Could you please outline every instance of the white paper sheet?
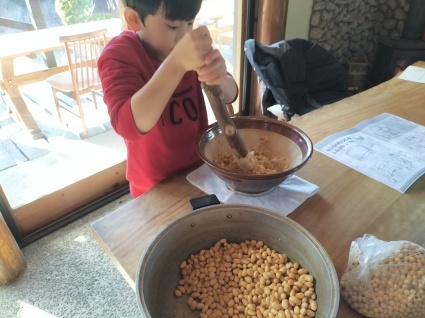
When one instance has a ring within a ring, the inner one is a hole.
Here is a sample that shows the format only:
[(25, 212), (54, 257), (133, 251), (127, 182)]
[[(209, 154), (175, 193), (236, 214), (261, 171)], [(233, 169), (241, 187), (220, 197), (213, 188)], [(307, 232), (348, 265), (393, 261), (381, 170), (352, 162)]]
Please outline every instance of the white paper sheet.
[(330, 136), (321, 141), (314, 146), (315, 149), (348, 166), (402, 193), (406, 191), (419, 177), (425, 173), (425, 127), (388, 113), (384, 113), (361, 123), (352, 128)]
[(187, 175), (187, 180), (200, 189), (209, 194), (215, 194), (220, 201), (226, 203), (234, 203), (245, 204), (262, 207), (276, 212), (286, 216), (292, 212), (306, 200), (318, 192), (319, 187), (316, 185), (294, 175), (286, 180), (269, 193), (261, 196), (250, 196), (239, 194), (227, 188), (224, 181), (220, 179), (204, 164)]
[(420, 67), (412, 66), (408, 66), (398, 78), (405, 80), (421, 83), (425, 83), (425, 69)]

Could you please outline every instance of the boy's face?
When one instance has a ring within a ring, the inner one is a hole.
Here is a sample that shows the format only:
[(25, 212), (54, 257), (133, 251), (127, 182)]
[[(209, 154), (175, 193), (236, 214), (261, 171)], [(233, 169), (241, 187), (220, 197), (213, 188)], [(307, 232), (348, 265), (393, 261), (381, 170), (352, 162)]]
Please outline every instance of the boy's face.
[(144, 40), (158, 56), (161, 59), (165, 59), (173, 49), (178, 41), (187, 33), (193, 29), (193, 20), (189, 21), (180, 20), (172, 21), (165, 19), (165, 18), (161, 10), (154, 15), (149, 15), (145, 18), (144, 23), (141, 23), (141, 32)]

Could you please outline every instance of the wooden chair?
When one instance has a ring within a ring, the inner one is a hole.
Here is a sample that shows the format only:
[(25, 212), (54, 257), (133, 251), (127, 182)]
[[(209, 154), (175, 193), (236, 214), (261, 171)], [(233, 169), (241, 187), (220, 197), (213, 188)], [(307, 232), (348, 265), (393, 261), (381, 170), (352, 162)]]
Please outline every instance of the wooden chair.
[(105, 46), (107, 29), (99, 30), (81, 34), (62, 36), (58, 39), (64, 43), (68, 61), (69, 70), (52, 76), (46, 79), (47, 83), (51, 85), (59, 119), (62, 123), (62, 117), (57, 92), (60, 92), (76, 100), (78, 106), (79, 114), (82, 123), (84, 134), (87, 138), (88, 133), (86, 125), (84, 113), (81, 100), (81, 96), (88, 93), (92, 93), (93, 99), (96, 109), (97, 105), (95, 91), (101, 89), (101, 85), (97, 68), (97, 61), (102, 50)]

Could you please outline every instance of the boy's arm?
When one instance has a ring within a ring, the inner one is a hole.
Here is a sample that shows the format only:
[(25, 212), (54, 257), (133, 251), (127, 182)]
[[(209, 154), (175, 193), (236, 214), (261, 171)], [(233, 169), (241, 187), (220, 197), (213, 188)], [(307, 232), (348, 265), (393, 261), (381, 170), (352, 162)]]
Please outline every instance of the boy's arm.
[(177, 44), (152, 77), (140, 90), (135, 93), (131, 99), (131, 108), (136, 125), (140, 132), (145, 133), (155, 126), (173, 93), (187, 71), (197, 69), (205, 63), (205, 57), (212, 48), (212, 40), (206, 27), (201, 27), (186, 34)]
[(226, 66), (225, 61), (220, 52), (216, 49), (210, 51), (207, 55), (205, 59), (205, 63), (202, 67), (197, 70), (199, 80), (206, 83), (210, 85), (220, 85), (224, 96), (225, 103), (232, 103), (236, 99), (238, 92), (238, 88), (236, 83), (232, 76), (228, 74)]
[(233, 77), (228, 75), (226, 78), (224, 83), (220, 85), (224, 96), (224, 100), (226, 104), (229, 104), (235, 101), (237, 97), (238, 93), (238, 88), (236, 83)]
[(145, 133), (149, 131), (157, 122), (165, 108), (171, 96), (182, 79), (186, 71), (173, 60), (166, 58), (150, 80), (138, 91), (131, 97), (131, 108), (136, 126), (140, 132)]

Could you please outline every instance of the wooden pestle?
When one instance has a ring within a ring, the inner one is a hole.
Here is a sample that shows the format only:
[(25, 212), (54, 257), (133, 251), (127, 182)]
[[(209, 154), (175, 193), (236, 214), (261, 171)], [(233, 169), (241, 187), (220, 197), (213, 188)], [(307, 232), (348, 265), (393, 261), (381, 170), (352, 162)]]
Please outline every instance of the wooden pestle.
[(246, 146), (238, 132), (233, 121), (230, 116), (227, 109), (223, 99), (223, 94), (220, 86), (216, 85), (208, 85), (204, 83), (201, 83), (202, 88), (207, 96), (218, 124), (222, 131), (226, 136), (226, 138), (231, 148), (234, 149), (240, 158), (245, 158), (248, 153)]

